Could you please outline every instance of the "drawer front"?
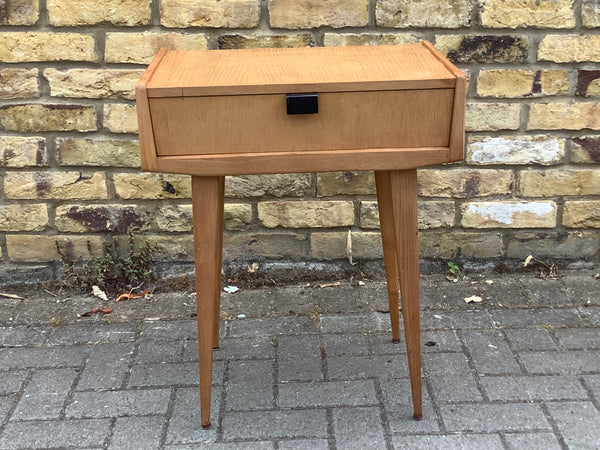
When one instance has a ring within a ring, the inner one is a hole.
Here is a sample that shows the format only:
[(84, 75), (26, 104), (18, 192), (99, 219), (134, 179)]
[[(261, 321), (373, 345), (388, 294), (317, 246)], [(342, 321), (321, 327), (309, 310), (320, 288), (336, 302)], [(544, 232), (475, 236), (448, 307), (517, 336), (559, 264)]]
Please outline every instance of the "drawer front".
[(318, 114), (287, 115), (285, 94), (197, 97), (150, 98), (149, 103), (155, 138), (156, 152), (159, 156), (182, 155), (206, 155), (275, 152), (290, 152), (386, 148), (448, 147), (454, 94), (453, 89), (318, 93)]

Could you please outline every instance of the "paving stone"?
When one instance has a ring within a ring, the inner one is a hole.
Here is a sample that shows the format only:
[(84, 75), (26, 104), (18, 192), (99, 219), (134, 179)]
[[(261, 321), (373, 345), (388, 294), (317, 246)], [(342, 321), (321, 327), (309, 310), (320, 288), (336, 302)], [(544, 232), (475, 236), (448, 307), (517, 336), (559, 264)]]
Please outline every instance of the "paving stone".
[(278, 445), (279, 450), (304, 450), (308, 449), (315, 450), (329, 450), (329, 444), (327, 440), (321, 439), (312, 439), (310, 440), (306, 439), (304, 440), (299, 439), (295, 440), (279, 441)]
[(150, 389), (146, 390), (124, 390), (89, 392), (76, 392), (66, 410), (66, 416), (69, 418), (94, 418), (115, 417), (133, 415), (154, 415), (166, 413), (171, 393), (170, 389)]
[(568, 305), (570, 304), (569, 297), (567, 290), (563, 283), (559, 280), (551, 280), (531, 279), (524, 283), (524, 290), (526, 298), (535, 305), (554, 306), (556, 307)]
[(361, 333), (352, 333), (348, 334), (322, 334), (322, 340), (326, 356), (360, 355), (367, 355), (369, 351), (367, 343), (368, 335)]
[(534, 430), (551, 430), (550, 426), (546, 420), (544, 414), (538, 404), (507, 403), (505, 404), (460, 404), (442, 405), (440, 409), (444, 423), (449, 431), (478, 432), (486, 432)]
[(97, 447), (102, 448), (110, 430), (111, 421), (107, 419), (94, 419), (90, 420), (65, 420), (21, 422), (9, 422), (0, 438), (0, 448), (60, 448), (69, 447), (76, 448)]
[(308, 410), (288, 410), (266, 411), (238, 412), (228, 413), (223, 420), (223, 439), (227, 441), (239, 439), (250, 439), (309, 438), (327, 438), (327, 419), (325, 410), (319, 409), (310, 409)]
[[(142, 364), (133, 366), (128, 384), (128, 387), (144, 387), (174, 385), (195, 385), (199, 384), (199, 372), (197, 363), (168, 363), (166, 364)], [(222, 377), (222, 365), (214, 363), (213, 366), (213, 384), (219, 384)]]
[(600, 351), (585, 351), (572, 350), (563, 352), (523, 352), (518, 356), (529, 374), (555, 374), (576, 375), (596, 372), (600, 372)]
[(146, 417), (119, 417), (114, 425), (113, 434), (108, 448), (111, 450), (129, 450), (134, 446), (138, 448), (142, 448), (146, 450), (159, 449), (163, 425), (165, 421), (164, 416), (148, 416)]
[(375, 313), (370, 313), (366, 314), (338, 315), (321, 315), (320, 320), (320, 329), (321, 333), (360, 333), (376, 331), (387, 331), (391, 330), (389, 314)]
[(583, 377), (583, 378), (586, 385), (591, 390), (594, 395), (596, 399), (596, 400), (600, 402), (600, 375), (590, 375)]
[[(186, 359), (182, 357), (184, 344), (187, 341), (177, 340), (170, 341), (146, 341), (140, 342), (136, 356), (135, 361), (138, 364), (165, 363), (172, 363), (186, 361)], [(195, 346), (196, 354), (196, 362), (198, 358), (198, 354), (197, 345)]]
[(504, 434), (504, 438), (507, 443), (510, 450), (532, 449), (537, 448), (547, 450), (560, 450), (562, 448), (558, 440), (554, 434), (545, 432), (538, 433), (508, 433)]
[(551, 416), (556, 423), (560, 432), (569, 448), (598, 448), (600, 441), (598, 434), (600, 427), (600, 411), (590, 402), (563, 402), (559, 403), (551, 403), (547, 404), (548, 409)]
[(560, 327), (560, 326), (575, 327), (585, 325), (581, 317), (577, 310), (573, 308), (562, 308), (560, 309), (507, 309), (491, 310), (490, 313), (495, 326), (505, 328), (519, 328), (543, 326)]
[(381, 421), (381, 411), (376, 407), (362, 407), (360, 408), (341, 408), (333, 410), (334, 431), (337, 447), (346, 449), (385, 448), (386, 444), (384, 436), (384, 430)]
[(89, 351), (87, 347), (59, 347), (55, 348), (0, 348), (0, 366), (6, 369), (17, 368), (59, 367), (72, 366), (80, 366)]
[(594, 326), (600, 326), (600, 307), (579, 307), (578, 310), (587, 322)]
[(558, 329), (554, 330), (554, 334), (562, 346), (569, 349), (600, 349), (600, 331), (596, 328), (576, 328), (574, 329)]
[(270, 408), (274, 406), (273, 377), (273, 362), (270, 360), (248, 360), (246, 361), (232, 361), (229, 365), (229, 378), (226, 390), (226, 410), (245, 410)]
[(13, 402), (18, 398), (14, 395), (0, 395), (0, 423), (4, 422), (9, 412), (13, 406)]
[[(202, 449), (211, 450), (272, 450), (276, 448), (274, 442), (266, 441), (256, 441), (252, 442), (246, 441), (245, 442), (225, 443), (222, 442), (202, 443)], [(171, 450), (194, 450), (199, 449), (197, 445), (192, 444), (188, 445), (171, 445), (165, 446), (166, 449)]]
[(19, 391), (23, 385), (26, 379), (29, 374), (29, 370), (14, 370), (4, 371), (0, 370), (0, 395), (14, 393)]
[(284, 334), (292, 335), (300, 333), (313, 333), (316, 331), (314, 323), (309, 317), (283, 317), (279, 318), (265, 318), (238, 320), (231, 322), (230, 337), (246, 337), (269, 336)]
[[(222, 339), (218, 350), (213, 353), (214, 359), (250, 359), (254, 358), (258, 359), (263, 358), (268, 359), (273, 358), (273, 346), (272, 339), (268, 336), (258, 336), (250, 338), (232, 338)], [(188, 347), (192, 347), (192, 342), (187, 342), (184, 357), (188, 354)], [(197, 346), (193, 346), (193, 349), (196, 353), (196, 361), (198, 357), (197, 350)]]
[(7, 347), (33, 346), (43, 344), (46, 337), (47, 332), (46, 328), (27, 326), (9, 326), (7, 327), (0, 327), (0, 347), (6, 346)]
[(168, 427), (166, 444), (197, 444), (192, 448), (198, 448), (198, 444), (206, 445), (215, 441), (216, 437), (218, 418), (221, 396), (221, 389), (213, 386), (211, 397), (211, 423), (214, 425), (209, 429), (205, 429), (201, 428), (199, 388), (181, 388), (176, 390), (172, 415)]
[(517, 351), (528, 350), (553, 350), (558, 349), (547, 330), (542, 328), (528, 328), (526, 329), (507, 329), (505, 332), (511, 344)]
[(468, 310), (464, 311), (426, 311), (421, 313), (421, 330), (450, 329), (472, 329), (491, 328), (493, 324), (488, 312), (480, 310)]
[(391, 355), (387, 356), (350, 356), (330, 357), (326, 358), (329, 378), (333, 380), (368, 378), (378, 377), (383, 378), (404, 377), (408, 376), (408, 366), (406, 357), (399, 355)]
[(386, 415), (391, 433), (434, 433), (439, 431), (439, 425), (427, 389), (422, 388), (423, 412), (423, 419), (419, 421), (414, 420), (413, 416), (414, 414), (410, 381), (407, 377), (400, 379), (391, 379), (380, 381), (381, 388)]
[(458, 449), (471, 450), (483, 449), (490, 450), (500, 450), (505, 449), (498, 434), (461, 434), (459, 435), (440, 435), (418, 436), (393, 436), (393, 444), (395, 449), (417, 449), (440, 450)]
[(421, 349), (423, 353), (452, 352), (459, 352), (463, 350), (457, 336), (456, 331), (452, 330), (446, 331), (425, 331), (421, 333)]
[(278, 389), (278, 406), (285, 408), (321, 407), (344, 406), (353, 406), (376, 405), (378, 402), (374, 386), (372, 380), (358, 380), (356, 381), (340, 381), (301, 383), (289, 383), (279, 384)]
[(516, 361), (501, 331), (497, 330), (473, 330), (461, 332), (464, 342), (470, 353), (478, 372), (484, 374), (505, 374), (510, 373), (517, 374), (522, 372)]
[(422, 356), (423, 366), (423, 371), (429, 383), (432, 385), (436, 402), (480, 401), (482, 398), (467, 360), (464, 354), (441, 353), (439, 354), (427, 354)]
[(12, 416), (12, 420), (43, 420), (58, 419), (72, 385), (77, 375), (76, 371), (72, 369), (41, 369), (35, 371), (29, 383), (28, 383)]
[(278, 338), (278, 345), (277, 349), (278, 357), (278, 375), (279, 381), (300, 381), (319, 380), (323, 378), (322, 370), (321, 351), (318, 336), (314, 335), (308, 336), (285, 336)]
[(584, 399), (588, 399), (587, 393), (577, 378), (569, 376), (486, 376), (479, 379), (490, 400), (495, 401), (514, 401), (553, 400)]
[(142, 331), (140, 337), (141, 340), (164, 340), (197, 339), (197, 321), (193, 320), (182, 320), (164, 321), (161, 320), (157, 321), (145, 321), (142, 327)]
[(118, 343), (116, 344), (103, 344), (93, 346), (89, 357), (86, 362), (85, 367), (77, 385), (77, 390), (94, 389), (111, 389), (120, 387), (124, 380), (125, 376), (129, 371), (130, 358), (133, 353), (133, 343)]
[(105, 342), (131, 342), (135, 339), (136, 323), (112, 323), (110, 324), (88, 324), (76, 325), (70, 324), (57, 327), (52, 331), (48, 339), (48, 345), (60, 345), (89, 344)]

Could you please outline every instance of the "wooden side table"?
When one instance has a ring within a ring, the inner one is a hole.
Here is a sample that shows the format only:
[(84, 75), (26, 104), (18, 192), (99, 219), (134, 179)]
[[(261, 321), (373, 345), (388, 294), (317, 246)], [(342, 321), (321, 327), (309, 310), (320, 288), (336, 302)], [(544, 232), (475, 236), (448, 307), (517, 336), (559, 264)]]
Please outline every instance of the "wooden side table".
[(224, 180), (225, 175), (362, 170), (375, 170), (393, 340), (399, 341), (399, 285), (401, 297), (415, 420), (422, 419), (417, 202), (417, 167), (461, 160), (463, 156), (465, 95), (465, 76), (429, 43), (397, 46), (230, 50), (212, 51), (159, 51), (136, 87), (136, 99), (143, 170), (192, 175), (192, 192), (202, 427), (209, 427), (212, 368), (212, 350), (218, 347), (223, 226)]

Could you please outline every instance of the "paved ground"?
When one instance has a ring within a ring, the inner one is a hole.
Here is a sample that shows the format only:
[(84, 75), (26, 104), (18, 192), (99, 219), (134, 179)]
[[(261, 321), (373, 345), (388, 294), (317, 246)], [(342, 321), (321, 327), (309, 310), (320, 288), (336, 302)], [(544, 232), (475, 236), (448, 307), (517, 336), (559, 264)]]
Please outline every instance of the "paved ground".
[[(365, 286), (353, 287), (346, 281), (334, 287), (294, 286), (248, 290), (223, 295), (222, 347), (215, 354), (212, 417), (213, 429), (203, 431), (199, 424), (198, 380), (193, 297), (184, 293), (158, 294), (152, 299), (105, 304), (89, 296), (67, 296), (54, 292), (31, 293), (26, 299), (0, 299), (0, 448), (223, 449), (391, 449), (395, 448), (454, 449), (600, 449), (600, 283), (589, 272), (566, 273), (560, 280), (537, 280), (532, 274), (477, 277), (450, 284), (440, 276), (422, 277), (422, 328), (425, 419), (413, 422), (404, 344), (391, 344), (384, 283), (367, 281)], [(77, 317), (95, 306), (112, 306), (112, 314)], [(482, 303), (466, 305), (464, 297), (480, 295)]]

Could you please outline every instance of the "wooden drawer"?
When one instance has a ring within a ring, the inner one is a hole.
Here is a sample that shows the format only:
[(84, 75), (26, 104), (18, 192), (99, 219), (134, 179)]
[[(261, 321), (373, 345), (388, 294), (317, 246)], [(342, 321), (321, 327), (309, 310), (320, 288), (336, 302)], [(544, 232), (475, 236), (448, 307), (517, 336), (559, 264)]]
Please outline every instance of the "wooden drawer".
[[(161, 52), (151, 64), (136, 89), (143, 169), (198, 175), (221, 175), (339, 170), (364, 170), (401, 169), (458, 160), (462, 158), (464, 127), (464, 76), (427, 43), (405, 46), (283, 49), (182, 52)], [(318, 112), (306, 114), (287, 114), (286, 93), (313, 93), (317, 98)]]

